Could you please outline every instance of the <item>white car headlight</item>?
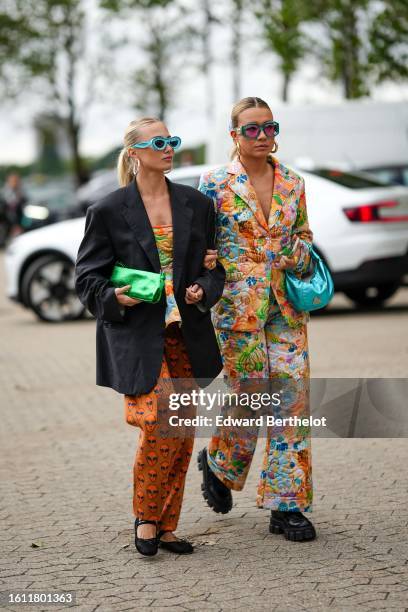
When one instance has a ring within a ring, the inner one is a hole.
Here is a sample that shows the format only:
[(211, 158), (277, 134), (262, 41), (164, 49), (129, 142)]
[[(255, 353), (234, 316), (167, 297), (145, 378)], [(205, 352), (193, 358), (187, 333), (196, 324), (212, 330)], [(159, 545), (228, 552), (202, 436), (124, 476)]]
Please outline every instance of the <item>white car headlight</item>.
[(28, 205), (24, 207), (24, 216), (39, 220), (43, 220), (49, 217), (49, 210), (45, 206), (33, 205)]

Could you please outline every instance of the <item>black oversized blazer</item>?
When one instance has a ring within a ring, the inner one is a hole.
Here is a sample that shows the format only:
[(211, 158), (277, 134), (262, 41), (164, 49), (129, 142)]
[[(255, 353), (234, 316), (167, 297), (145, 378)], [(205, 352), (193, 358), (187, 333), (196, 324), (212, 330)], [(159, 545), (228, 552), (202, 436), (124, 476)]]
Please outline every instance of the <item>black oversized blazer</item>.
[[(97, 319), (96, 351), (97, 355), (97, 385), (110, 387), (122, 394), (133, 395), (149, 392), (155, 385), (160, 374), (164, 345), (166, 299), (164, 293), (160, 302), (155, 305), (143, 302), (131, 307), (123, 308), (118, 304), (113, 287), (109, 280), (115, 263), (120, 262), (127, 267), (156, 272), (160, 272), (160, 261), (152, 228), (135, 180), (127, 186), (120, 188), (89, 207), (87, 211), (84, 236), (79, 248), (75, 271), (75, 287), (80, 300)], [(213, 380), (223, 368), (209, 309), (221, 298), (225, 277), (225, 270), (219, 262), (214, 270), (207, 270), (202, 265), (207, 248), (214, 248), (215, 215), (212, 201), (194, 188), (172, 182), (166, 177), (171, 203), (174, 239), (173, 248), (173, 278), (175, 298), (182, 318), (182, 332), (195, 378)], [(199, 305), (185, 304), (185, 289), (196, 281), (202, 286), (205, 296)]]

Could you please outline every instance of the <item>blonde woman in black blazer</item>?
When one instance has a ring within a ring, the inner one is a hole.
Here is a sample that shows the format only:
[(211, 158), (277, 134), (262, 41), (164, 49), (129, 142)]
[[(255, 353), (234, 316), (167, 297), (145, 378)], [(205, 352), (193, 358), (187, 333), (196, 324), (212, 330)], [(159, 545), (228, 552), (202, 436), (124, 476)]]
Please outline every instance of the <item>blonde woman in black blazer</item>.
[[(134, 468), (134, 486), (135, 542), (141, 554), (155, 554), (159, 544), (177, 553), (192, 552), (191, 544), (176, 538), (173, 532), (177, 524), (186, 473), (191, 454), (192, 440), (176, 438), (178, 447), (168, 450), (169, 440), (163, 445), (154, 426), (149, 427), (149, 435), (156, 435), (155, 448), (165, 448), (165, 462), (155, 450), (149, 455), (146, 424), (151, 416), (152, 401), (157, 414), (155, 387), (165, 371), (173, 377), (183, 371), (184, 375), (213, 380), (223, 368), (209, 310), (222, 296), (225, 276), (224, 268), (214, 261), (210, 270), (202, 266), (207, 250), (213, 248), (215, 220), (212, 201), (194, 188), (171, 182), (164, 174), (171, 169), (174, 151), (168, 138), (169, 132), (163, 122), (152, 117), (132, 122), (126, 130), (123, 149), (119, 158), (118, 168), (121, 187), (90, 207), (87, 212), (84, 236), (79, 249), (76, 265), (76, 289), (81, 301), (97, 319), (97, 384), (109, 387), (125, 395), (126, 421), (143, 429)], [(169, 296), (164, 294), (158, 304), (141, 302), (124, 295), (127, 288), (115, 289), (109, 280), (115, 263), (120, 262), (127, 267), (156, 272), (162, 268), (155, 233), (157, 226), (170, 230), (173, 242), (171, 275), (166, 280), (166, 294), (172, 293), (178, 321), (167, 324)], [(172, 370), (167, 349), (172, 346), (178, 347), (185, 368)], [(151, 477), (155, 480), (152, 487), (145, 469), (153, 462)], [(168, 469), (163, 478), (163, 468), (153, 472), (160, 465)], [(161, 151), (154, 148), (156, 143), (163, 147)]]

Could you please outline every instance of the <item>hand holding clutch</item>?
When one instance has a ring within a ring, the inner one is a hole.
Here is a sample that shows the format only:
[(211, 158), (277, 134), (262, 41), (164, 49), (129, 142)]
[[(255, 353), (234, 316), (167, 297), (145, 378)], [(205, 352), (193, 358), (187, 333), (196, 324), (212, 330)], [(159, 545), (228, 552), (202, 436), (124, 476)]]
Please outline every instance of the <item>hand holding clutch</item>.
[(131, 285), (125, 285), (125, 286), (118, 288), (115, 289), (116, 298), (118, 302), (120, 305), (130, 307), (140, 303), (143, 300), (132, 298), (126, 295), (126, 291), (130, 290)]

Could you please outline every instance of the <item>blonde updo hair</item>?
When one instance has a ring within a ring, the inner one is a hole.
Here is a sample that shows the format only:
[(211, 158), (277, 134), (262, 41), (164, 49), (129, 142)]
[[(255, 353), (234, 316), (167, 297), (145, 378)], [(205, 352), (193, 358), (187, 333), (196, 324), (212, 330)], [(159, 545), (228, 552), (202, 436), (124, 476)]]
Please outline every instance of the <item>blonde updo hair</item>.
[(136, 143), (140, 137), (140, 130), (144, 127), (161, 121), (160, 119), (152, 117), (144, 117), (137, 120), (132, 120), (126, 129), (123, 142), (124, 142), (124, 146), (120, 152), (117, 164), (117, 168), (118, 180), (121, 187), (128, 185), (134, 180), (134, 172), (133, 174), (134, 160), (128, 155), (128, 147)]
[[(246, 97), (237, 102), (233, 107), (231, 111), (230, 129), (233, 129), (237, 127), (240, 113), (247, 109), (254, 108), (265, 108), (271, 110), (268, 104), (262, 99), (258, 97)], [(230, 155), (231, 160), (238, 156), (238, 151), (234, 141), (234, 143)]]

